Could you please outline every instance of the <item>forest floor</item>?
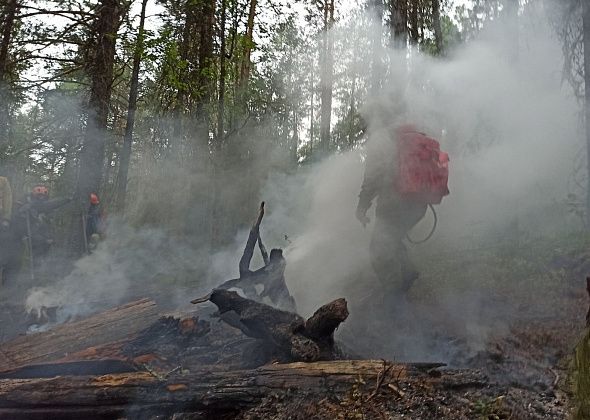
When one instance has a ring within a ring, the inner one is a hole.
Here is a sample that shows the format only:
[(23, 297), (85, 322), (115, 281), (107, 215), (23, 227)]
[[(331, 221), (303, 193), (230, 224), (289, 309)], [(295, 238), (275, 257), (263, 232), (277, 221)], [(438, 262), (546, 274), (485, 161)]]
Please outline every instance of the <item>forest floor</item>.
[[(242, 419), (266, 418), (271, 419), (396, 419), (400, 418), (423, 419), (455, 418), (460, 419), (564, 419), (572, 415), (577, 407), (572, 377), (574, 348), (585, 332), (585, 316), (588, 306), (585, 278), (590, 272), (590, 256), (585, 238), (566, 237), (551, 240), (531, 241), (516, 245), (446, 252), (421, 257), (422, 277), (414, 286), (406, 303), (391, 319), (384, 319), (362, 302), (349, 299), (350, 317), (337, 336), (350, 356), (406, 362), (442, 362), (447, 366), (429, 371), (428, 376), (444, 378), (435, 385), (428, 381), (400, 380), (385, 383), (376, 378), (361, 378), (349, 391), (310, 395), (303, 392), (273, 394), (258, 405), (231, 417)], [(0, 296), (0, 342), (25, 332), (29, 325), (18, 304)], [(366, 290), (351, 288), (350, 296), (367, 294)], [(453, 382), (454, 375), (461, 376), (461, 381)]]
[[(436, 387), (400, 381), (392, 387), (381, 385), (375, 394), (376, 379), (363, 380), (346, 395), (319, 395), (270, 399), (244, 415), (245, 419), (259, 418), (420, 419), (565, 419), (575, 414), (577, 405), (573, 380), (574, 349), (584, 334), (588, 299), (585, 278), (590, 272), (590, 255), (586, 238), (569, 236), (521, 243), (459, 251), (454, 250), (420, 259), (422, 276), (414, 286), (399, 318), (379, 323), (378, 318), (367, 304), (351, 304), (351, 317), (342, 328), (340, 339), (355, 353), (370, 357), (405, 362), (443, 362), (448, 366), (438, 370), (444, 374), (473, 374), (474, 380), (465, 384)], [(360, 288), (350, 294), (368, 293)], [(374, 318), (373, 325), (365, 323)]]

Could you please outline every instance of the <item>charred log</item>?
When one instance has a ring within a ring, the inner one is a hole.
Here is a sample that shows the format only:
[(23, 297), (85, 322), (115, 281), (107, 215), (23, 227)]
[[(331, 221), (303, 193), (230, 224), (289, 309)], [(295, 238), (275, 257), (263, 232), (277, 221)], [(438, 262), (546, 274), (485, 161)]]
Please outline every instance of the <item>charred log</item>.
[[(0, 379), (0, 419), (71, 418), (146, 418), (157, 415), (170, 415), (176, 412), (189, 412), (218, 417), (255, 405), (267, 396), (288, 393), (313, 394), (330, 394), (334, 392), (349, 390), (352, 385), (366, 384), (367, 389), (375, 388), (376, 384), (386, 389), (388, 384), (406, 384), (416, 383), (425, 388), (446, 386), (440, 378), (435, 377), (412, 365), (394, 364), (373, 360), (358, 361), (338, 361), (264, 366), (255, 370), (224, 371), (208, 368), (183, 373), (177, 372), (162, 380), (148, 373), (140, 372), (99, 376), (65, 376), (48, 379)], [(453, 386), (460, 386), (462, 376), (458, 372), (454, 377)], [(472, 378), (468, 378), (469, 386), (473, 386)]]
[(241, 297), (235, 292), (223, 290), (214, 290), (208, 299), (217, 306), (223, 319), (231, 325), (241, 330), (245, 335), (262, 340), (273, 349), (272, 353), (282, 361), (303, 361), (332, 360), (340, 357), (333, 338), (334, 331), (349, 316), (345, 299), (339, 299), (322, 307), (307, 321), (297, 314), (276, 309), (270, 306)]
[(24, 365), (35, 364), (61, 359), (72, 353), (102, 344), (130, 338), (152, 324), (158, 317), (157, 307), (154, 301), (148, 299), (138, 300), (77, 322), (68, 323), (56, 327), (48, 331), (19, 337), (9, 342), (0, 344), (0, 372), (14, 369)]
[[(284, 275), (286, 262), (281, 249), (272, 249), (269, 256), (260, 236), (260, 227), (265, 211), (265, 203), (261, 202), (258, 215), (250, 231), (244, 251), (239, 263), (239, 278), (229, 280), (219, 285), (216, 289), (227, 290), (233, 288), (238, 288), (242, 290), (247, 298), (262, 302), (267, 297), (275, 307), (294, 312), (296, 311), (296, 304), (287, 287)], [(257, 242), (265, 265), (259, 269), (252, 271), (250, 265)], [(192, 303), (200, 303), (209, 300), (209, 296), (193, 300)], [(257, 293), (256, 286), (262, 286), (262, 292)]]

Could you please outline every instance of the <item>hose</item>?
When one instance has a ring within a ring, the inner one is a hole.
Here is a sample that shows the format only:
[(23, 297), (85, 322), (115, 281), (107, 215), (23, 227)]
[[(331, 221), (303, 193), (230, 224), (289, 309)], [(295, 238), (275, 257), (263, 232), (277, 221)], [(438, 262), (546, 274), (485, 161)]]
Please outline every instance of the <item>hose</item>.
[(427, 237), (421, 240), (417, 241), (412, 240), (408, 233), (407, 235), (406, 233), (406, 238), (410, 243), (415, 245), (424, 243), (430, 239), (433, 235), (436, 229), (437, 225), (437, 221), (438, 221), (436, 212), (432, 204), (428, 205), (432, 212), (434, 217), (434, 222), (431, 230)]

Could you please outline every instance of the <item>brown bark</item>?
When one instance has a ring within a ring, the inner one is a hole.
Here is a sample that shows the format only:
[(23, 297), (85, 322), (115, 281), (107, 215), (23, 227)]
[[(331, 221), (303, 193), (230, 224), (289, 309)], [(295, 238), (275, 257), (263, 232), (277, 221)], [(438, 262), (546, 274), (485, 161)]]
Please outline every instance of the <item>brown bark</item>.
[[(204, 112), (204, 108), (211, 98), (211, 78), (208, 73), (213, 61), (214, 28), (216, 0), (203, 0), (201, 10), (201, 15), (199, 41), (199, 61), (198, 65), (199, 79), (199, 89), (202, 93), (198, 96), (196, 109), (197, 118), (202, 124), (206, 124), (206, 117)], [(204, 142), (206, 145), (208, 138)]]
[(139, 25), (137, 39), (133, 56), (133, 66), (131, 78), (127, 116), (123, 147), (121, 151), (120, 162), (118, 177), (118, 205), (120, 210), (124, 212), (127, 189), (128, 174), (133, 138), (133, 133), (135, 121), (135, 115), (137, 107), (137, 101), (139, 86), (139, 72), (144, 46), (144, 29), (147, 0), (143, 0), (141, 8)]
[(116, 341), (132, 336), (145, 328), (158, 318), (156, 302), (146, 299), (130, 303), (80, 321), (61, 325), (49, 331), (20, 337), (0, 345), (0, 372), (14, 369), (28, 364), (39, 363), (60, 359), (71, 353), (104, 343)]

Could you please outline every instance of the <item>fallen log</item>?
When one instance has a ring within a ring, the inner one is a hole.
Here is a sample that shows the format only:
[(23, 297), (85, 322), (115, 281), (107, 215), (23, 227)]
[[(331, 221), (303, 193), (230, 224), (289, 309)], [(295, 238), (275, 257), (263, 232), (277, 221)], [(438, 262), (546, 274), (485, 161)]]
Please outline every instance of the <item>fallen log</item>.
[(126, 304), (80, 321), (60, 325), (48, 331), (22, 336), (8, 342), (0, 344), (0, 372), (11, 370), (30, 364), (35, 364), (62, 359), (72, 353), (102, 344), (130, 338), (143, 330), (158, 319), (158, 309), (154, 301), (147, 299), (137, 301)]
[(341, 298), (323, 306), (307, 321), (297, 314), (280, 310), (258, 302), (241, 297), (235, 292), (223, 290), (214, 290), (208, 299), (218, 307), (223, 320), (242, 331), (245, 335), (263, 340), (266, 346), (272, 347), (271, 355), (283, 362), (296, 361), (311, 362), (321, 360), (331, 360), (340, 358), (340, 354), (334, 342), (333, 334), (340, 324), (345, 321), (348, 316), (346, 300)]
[[(117, 418), (149, 418), (156, 415), (170, 415), (176, 412), (199, 412), (219, 417), (259, 403), (264, 397), (289, 392), (320, 395), (347, 390), (353, 385), (365, 385), (373, 389), (376, 384), (429, 383), (435, 386), (441, 379), (427, 373), (425, 366), (408, 364), (392, 364), (379, 360), (344, 360), (340, 361), (267, 365), (254, 370), (222, 371), (209, 367), (183, 372), (176, 372), (163, 379), (146, 372), (138, 372), (98, 376), (65, 376), (46, 379), (0, 379), (0, 419), (75, 418), (94, 419)], [(460, 375), (455, 375), (458, 382)]]

